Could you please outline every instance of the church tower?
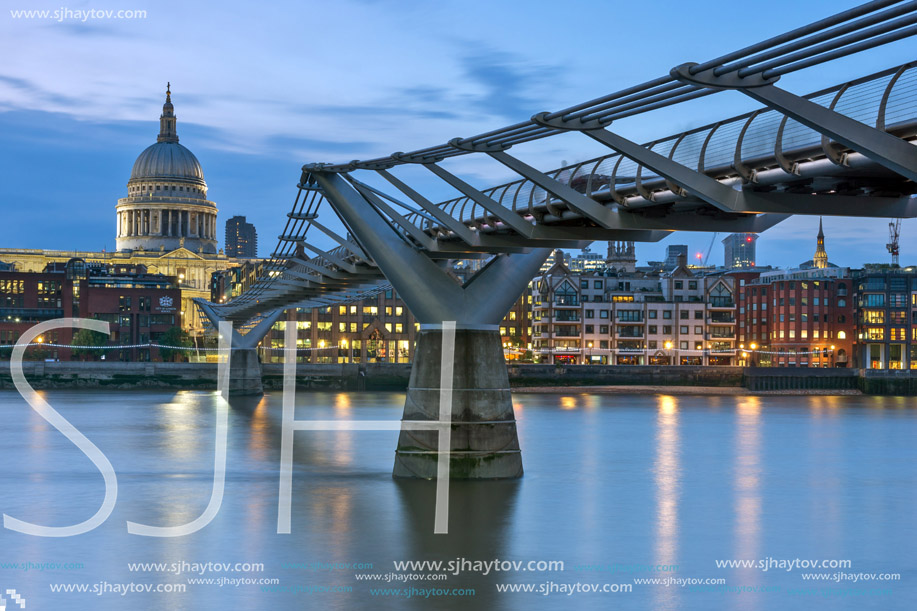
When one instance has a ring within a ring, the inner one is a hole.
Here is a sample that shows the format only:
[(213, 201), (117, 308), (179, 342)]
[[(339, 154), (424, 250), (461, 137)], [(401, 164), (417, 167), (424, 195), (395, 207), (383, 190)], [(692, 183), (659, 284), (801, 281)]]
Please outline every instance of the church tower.
[(828, 268), (828, 256), (825, 249), (824, 242), (824, 235), (821, 216), (820, 218), (819, 225), (819, 230), (817, 236), (817, 247), (813, 259), (813, 267), (820, 269)]
[(613, 267), (619, 271), (632, 272), (636, 270), (635, 242), (631, 241), (608, 241), (608, 253), (606, 259), (606, 263), (607, 267)]

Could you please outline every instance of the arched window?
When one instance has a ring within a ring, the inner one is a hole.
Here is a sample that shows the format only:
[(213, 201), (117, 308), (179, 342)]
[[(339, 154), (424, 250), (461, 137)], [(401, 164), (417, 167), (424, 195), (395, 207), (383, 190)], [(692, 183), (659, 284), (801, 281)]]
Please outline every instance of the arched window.
[(837, 333), (837, 339), (846, 339), (846, 332), (842, 330)]

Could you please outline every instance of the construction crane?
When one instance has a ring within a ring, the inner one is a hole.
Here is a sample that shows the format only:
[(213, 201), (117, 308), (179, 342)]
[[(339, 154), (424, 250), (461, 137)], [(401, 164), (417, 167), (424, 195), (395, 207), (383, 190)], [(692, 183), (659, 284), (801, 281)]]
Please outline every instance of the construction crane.
[(706, 267), (708, 263), (708, 260), (715, 242), (716, 238), (718, 234), (717, 233), (713, 233), (712, 237), (705, 256), (703, 260), (703, 266)]
[(892, 256), (892, 265), (897, 267), (899, 264), (899, 243), (901, 220), (900, 218), (894, 221), (889, 223), (889, 243), (886, 245), (887, 249)]

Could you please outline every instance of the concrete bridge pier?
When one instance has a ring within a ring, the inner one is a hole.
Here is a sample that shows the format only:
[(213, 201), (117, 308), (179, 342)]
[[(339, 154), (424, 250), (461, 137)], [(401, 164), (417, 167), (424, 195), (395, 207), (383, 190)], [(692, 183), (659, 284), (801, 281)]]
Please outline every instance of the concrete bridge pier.
[[(523, 469), (509, 382), (499, 330), (490, 326), (459, 328), (455, 329), (452, 395), (450, 476), (462, 479), (514, 478), (523, 476)], [(415, 357), (404, 407), (403, 420), (439, 420), (441, 367), (443, 356), (443, 325), (422, 325), (418, 336)], [(399, 437), (393, 473), (394, 477), (434, 478), (437, 472), (438, 431), (403, 430)]]
[[(257, 351), (257, 345), (265, 336), (279, 317), (284, 313), (282, 308), (273, 311), (266, 316), (254, 327), (250, 331), (243, 335), (233, 329), (232, 335), (230, 359), (229, 388), (229, 396), (258, 396), (263, 395), (262, 370)], [(217, 327), (221, 319), (209, 305), (202, 301), (196, 300), (197, 305), (212, 323)]]
[[(355, 237), (366, 250), (421, 324), (402, 420), (440, 420), (441, 378), (443, 363), (452, 366), (450, 477), (458, 479), (521, 478), (523, 469), (499, 324), (551, 251), (542, 247), (522, 253), (496, 255), (463, 286), (439, 263), (407, 243), (343, 177), (333, 173), (313, 172), (313, 176)], [(437, 430), (401, 429), (395, 459), (393, 477), (434, 479), (437, 475), (437, 462), (441, 449)], [(454, 341), (451, 355), (443, 351), (445, 334)]]

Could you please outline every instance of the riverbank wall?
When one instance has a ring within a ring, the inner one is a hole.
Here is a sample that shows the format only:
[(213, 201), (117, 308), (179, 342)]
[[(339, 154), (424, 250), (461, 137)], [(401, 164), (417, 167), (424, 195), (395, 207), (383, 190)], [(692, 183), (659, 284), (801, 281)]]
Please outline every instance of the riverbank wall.
[[(848, 369), (784, 368), (614, 366), (592, 365), (538, 365), (509, 363), (508, 368), (511, 385), (514, 389), (557, 387), (563, 388), (648, 386), (661, 387), (714, 387), (743, 388), (753, 392), (789, 392), (815, 390), (860, 391), (867, 394), (894, 395), (917, 395), (917, 377), (910, 370), (902, 372)], [(217, 365), (204, 363), (46, 362), (23, 362), (23, 370), (29, 384), (38, 389), (66, 388), (131, 389), (137, 388), (212, 389), (216, 386)], [(297, 364), (297, 388), (354, 390), (406, 390), (410, 375), (411, 364), (374, 363), (370, 364)], [(263, 364), (263, 383), (266, 390), (282, 389), (283, 364)], [(0, 365), (0, 388), (14, 389), (8, 362)]]

